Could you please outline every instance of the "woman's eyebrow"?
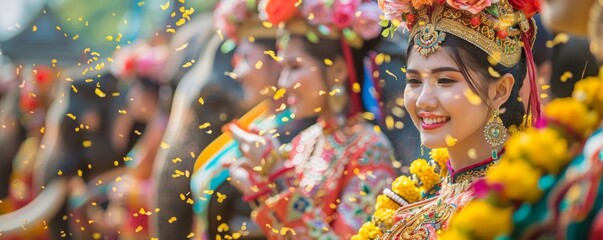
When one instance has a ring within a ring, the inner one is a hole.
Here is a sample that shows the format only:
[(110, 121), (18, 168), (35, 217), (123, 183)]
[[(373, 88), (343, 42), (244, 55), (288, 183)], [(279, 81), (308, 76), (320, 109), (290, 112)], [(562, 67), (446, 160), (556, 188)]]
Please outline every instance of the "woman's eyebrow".
[[(455, 72), (459, 72), (461, 71), (457, 69), (452, 67), (439, 67), (441, 68), (436, 68), (431, 70), (431, 74), (442, 72), (450, 71)], [(413, 69), (407, 69), (407, 73), (418, 74), (420, 74), (421, 73), (417, 70)]]

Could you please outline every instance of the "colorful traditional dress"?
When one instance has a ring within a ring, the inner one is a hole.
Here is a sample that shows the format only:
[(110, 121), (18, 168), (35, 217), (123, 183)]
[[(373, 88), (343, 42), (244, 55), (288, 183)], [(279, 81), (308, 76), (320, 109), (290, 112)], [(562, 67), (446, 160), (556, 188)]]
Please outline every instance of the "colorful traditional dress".
[(396, 212), (394, 216), (394, 225), (390, 230), (386, 231), (382, 239), (437, 239), (442, 230), (446, 229), (453, 214), (460, 210), (470, 201), (474, 198), (474, 192), (472, 186), (476, 181), (484, 178), (488, 169), (497, 163), (491, 157), (489, 159), (461, 169), (455, 170), (448, 164), (449, 173), (443, 182), (435, 187), (435, 191), (431, 191), (420, 201), (400, 207)]
[(552, 183), (554, 186), (545, 192), (542, 198), (534, 205), (525, 204), (516, 211), (514, 221), (514, 231), (511, 239), (539, 239), (543, 238), (570, 239), (603, 239), (603, 197), (603, 140), (603, 129), (599, 129), (596, 133), (591, 136), (585, 145), (583, 153), (575, 158), (564, 171), (559, 174)]
[(341, 128), (334, 128), (328, 123), (320, 122), (308, 128), (295, 138), (289, 146), (290, 151), (289, 158), (283, 167), (270, 176), (267, 184), (275, 186), (271, 197), (259, 201), (256, 210), (256, 221), (270, 239), (280, 239), (287, 235), (297, 239), (349, 239), (370, 216), (377, 196), (391, 181), (396, 174), (393, 164), (392, 151), (390, 144), (382, 134), (375, 132), (372, 125), (360, 120)]

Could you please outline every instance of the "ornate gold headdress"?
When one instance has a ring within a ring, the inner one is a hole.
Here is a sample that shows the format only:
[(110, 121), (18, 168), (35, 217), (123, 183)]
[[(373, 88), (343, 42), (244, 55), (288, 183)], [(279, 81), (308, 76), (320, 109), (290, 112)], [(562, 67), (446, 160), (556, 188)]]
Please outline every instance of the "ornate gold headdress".
[[(501, 0), (496, 4), (491, 6), (489, 11), (483, 11), (476, 14), (463, 10), (454, 9), (445, 5), (436, 5), (432, 7), (423, 7), (417, 11), (417, 21), (409, 23), (413, 25), (409, 35), (415, 40), (415, 47), (423, 56), (435, 52), (445, 37), (445, 33), (449, 33), (464, 39), (473, 44), (498, 60), (499, 63), (507, 67), (515, 65), (521, 59), (521, 36), (522, 32), (527, 32), (532, 29), (531, 24), (522, 12), (517, 12), (513, 11), (513, 7), (505, 0)], [(533, 44), (533, 36), (529, 44)]]

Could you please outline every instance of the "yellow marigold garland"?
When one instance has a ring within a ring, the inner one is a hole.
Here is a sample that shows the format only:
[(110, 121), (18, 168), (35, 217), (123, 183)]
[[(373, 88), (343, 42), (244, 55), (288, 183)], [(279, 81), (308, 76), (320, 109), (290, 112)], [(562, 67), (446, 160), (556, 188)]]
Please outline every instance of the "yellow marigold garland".
[[(487, 194), (473, 200), (452, 217), (448, 229), (440, 235), (441, 239), (494, 239), (498, 237), (506, 237), (513, 231), (513, 207), (519, 202), (526, 202), (533, 203), (538, 201), (542, 195), (543, 191), (538, 185), (538, 181), (545, 177), (556, 176), (580, 152), (582, 144), (597, 126), (603, 115), (603, 68), (601, 67), (599, 76), (583, 79), (576, 84), (571, 98), (558, 99), (554, 100), (545, 107), (544, 115), (547, 126), (528, 130), (523, 134), (512, 136), (507, 143), (506, 152), (501, 158), (499, 165), (491, 170), (486, 177), (486, 182), (489, 187)], [(521, 172), (521, 178), (515, 174), (508, 174), (514, 172)]]
[[(448, 151), (444, 148), (430, 150), (431, 161), (421, 158), (419, 158), (412, 162), (409, 169), (413, 177), (405, 176), (401, 176), (392, 182), (391, 191), (396, 194), (408, 203), (413, 203), (421, 200), (423, 193), (430, 190), (436, 185), (441, 182), (443, 178), (447, 175), (446, 161), (448, 160)], [(352, 237), (352, 240), (367, 240), (376, 239), (382, 236), (384, 231), (392, 227), (394, 218), (395, 211), (402, 206), (384, 194), (378, 195), (375, 211), (370, 221), (363, 224), (358, 234)]]

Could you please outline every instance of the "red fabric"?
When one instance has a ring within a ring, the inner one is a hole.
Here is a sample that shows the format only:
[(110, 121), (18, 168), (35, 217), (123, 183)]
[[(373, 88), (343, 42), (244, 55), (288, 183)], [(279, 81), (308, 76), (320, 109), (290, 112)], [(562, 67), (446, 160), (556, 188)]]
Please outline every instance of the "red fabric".
[(354, 83), (358, 83), (358, 79), (356, 74), (354, 60), (350, 47), (344, 39), (341, 40), (343, 53), (347, 68), (349, 76), (348, 81), (348, 86), (350, 102), (350, 110), (347, 114), (347, 118), (354, 117), (361, 112), (361, 101), (359, 92), (355, 92), (353, 87)]

